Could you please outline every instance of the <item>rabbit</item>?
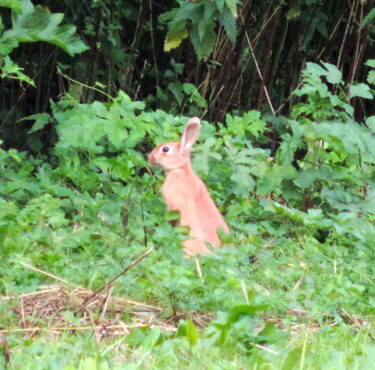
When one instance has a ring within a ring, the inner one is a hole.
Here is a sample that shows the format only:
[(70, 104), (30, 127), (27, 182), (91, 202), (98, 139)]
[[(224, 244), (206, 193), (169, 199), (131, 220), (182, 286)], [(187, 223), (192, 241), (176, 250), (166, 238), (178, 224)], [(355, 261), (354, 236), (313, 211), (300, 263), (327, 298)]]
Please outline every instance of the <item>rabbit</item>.
[(201, 126), (199, 118), (195, 117), (190, 119), (185, 128), (181, 138), (180, 142), (170, 142), (159, 145), (152, 150), (148, 157), (148, 161), (152, 164), (158, 165), (164, 168), (166, 172), (166, 180), (162, 187), (162, 193), (168, 210), (180, 211), (180, 215), (179, 224), (190, 228), (190, 233), (191, 239), (184, 241), (184, 250), (187, 255), (192, 256), (199, 253), (208, 254), (212, 253), (207, 247), (205, 243), (207, 242), (217, 247), (221, 247), (221, 242), (217, 234), (217, 228), (222, 227), (225, 233), (229, 234), (229, 229), (211, 197), (204, 183), (192, 170), (190, 160), (190, 149), (197, 140)]

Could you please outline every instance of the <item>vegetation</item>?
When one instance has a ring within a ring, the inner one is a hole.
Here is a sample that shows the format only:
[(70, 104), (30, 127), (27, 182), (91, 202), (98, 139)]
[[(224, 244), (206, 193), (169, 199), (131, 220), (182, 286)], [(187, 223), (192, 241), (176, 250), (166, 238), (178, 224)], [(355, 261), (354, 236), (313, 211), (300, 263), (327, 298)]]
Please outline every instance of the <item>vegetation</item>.
[[(17, 369), (199, 368), (204, 362), (208, 368), (371, 369), (375, 360), (374, 321), (375, 119), (373, 108), (375, 62), (370, 53), (374, 35), (372, 0), (354, 2), (302, 0), (291, 2), (226, 1), (165, 3), (100, 0), (89, 3), (43, 1), (43, 6), (29, 0), (1, 1), (0, 58), (2, 110), (0, 165), (0, 338), (1, 366)], [(160, 194), (163, 171), (149, 167), (145, 156), (155, 144), (177, 139), (189, 116), (195, 114), (206, 119), (193, 154), (194, 169), (205, 181), (231, 228), (230, 236), (222, 235), (224, 247), (211, 255), (184, 259), (181, 242), (186, 237), (186, 229), (170, 225), (177, 215), (167, 212)], [(262, 79), (254, 72), (257, 60)]]

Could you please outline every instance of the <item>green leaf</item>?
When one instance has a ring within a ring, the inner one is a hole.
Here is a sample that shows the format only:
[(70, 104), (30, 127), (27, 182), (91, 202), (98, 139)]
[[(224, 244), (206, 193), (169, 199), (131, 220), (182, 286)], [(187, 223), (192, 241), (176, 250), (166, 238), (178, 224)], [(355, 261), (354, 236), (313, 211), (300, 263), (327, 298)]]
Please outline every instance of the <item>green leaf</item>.
[(236, 17), (237, 17), (237, 2), (239, 1), (235, 0), (225, 0), (226, 4), (230, 10), (233, 16)]
[(298, 5), (293, 5), (288, 11), (286, 16), (287, 20), (292, 20), (299, 17), (301, 13), (301, 9), (299, 5), (297, 4)]
[(186, 324), (186, 335), (190, 346), (193, 346), (198, 342), (199, 338), (199, 333), (197, 328), (194, 324), (190, 319), (187, 319)]
[(371, 60), (367, 60), (364, 64), (373, 68), (375, 68), (375, 59), (369, 59)]
[(369, 87), (369, 86), (363, 83), (359, 83), (361, 84), (354, 85), (350, 85), (349, 92), (349, 97), (351, 98), (356, 97), (360, 97), (368, 99), (372, 99), (374, 97), (373, 96)]
[(371, 84), (375, 85), (375, 71), (370, 71), (367, 77), (367, 82)]
[(281, 369), (284, 370), (288, 370), (296, 368), (296, 367), (300, 362), (302, 355), (303, 350), (302, 350), (301, 346), (290, 351), (287, 356), (283, 362)]
[(375, 18), (375, 8), (372, 8), (371, 10), (363, 20), (360, 25), (360, 30), (362, 29), (370, 22)]
[(33, 80), (27, 76), (22, 72), (23, 68), (21, 68), (15, 63), (10, 59), (8, 55), (5, 55), (3, 59), (4, 63), (2, 67), (0, 67), (1, 71), (1, 77), (4, 78), (14, 78), (27, 83), (35, 87), (35, 84)]
[(29, 133), (32, 133), (41, 129), (50, 122), (51, 118), (51, 117), (49, 114), (45, 113), (38, 113), (40, 114), (36, 114), (22, 118), (22, 120), (35, 120), (35, 122), (31, 129), (30, 128)]
[(1, 0), (0, 3), (0, 7), (6, 7), (11, 9), (18, 14), (20, 14), (22, 11), (22, 4), (21, 6), (22, 0)]
[[(72, 56), (88, 49), (75, 33), (76, 29), (74, 26), (68, 24), (61, 26), (64, 15), (61, 13), (50, 13), (49, 9), (38, 5), (34, 7), (30, 0), (22, 0), (22, 11), (18, 14), (14, 14), (12, 18), (13, 28), (4, 32), (0, 40), (0, 45), (4, 43), (8, 45), (11, 39), (10, 45), (15, 45), (15, 42), (26, 42), (45, 41), (57, 45)], [(9, 47), (5, 50), (9, 50), (10, 46)]]
[[(192, 43), (199, 59), (203, 59), (207, 57), (213, 50), (215, 43), (216, 39), (216, 35), (214, 31), (215, 24), (213, 22), (206, 25), (202, 32), (200, 33), (198, 27), (193, 27), (190, 32), (190, 35)], [(201, 38), (200, 35), (201, 34)]]
[(236, 36), (237, 34), (235, 18), (233, 14), (227, 5), (225, 5), (223, 10), (219, 17), (219, 22), (223, 25), (226, 32), (230, 41), (234, 44), (236, 40)]
[(366, 123), (373, 132), (375, 133), (375, 115), (373, 116), (369, 116), (371, 117), (367, 118)]
[(175, 22), (179, 22), (183, 20), (185, 20), (185, 21), (189, 19), (193, 21), (193, 23), (199, 23), (199, 22), (203, 17), (204, 11), (204, 7), (202, 4), (198, 4), (194, 2), (184, 2), (181, 6), (176, 15), (173, 21)]
[(131, 346), (135, 346), (134, 347), (141, 345), (144, 341), (146, 337), (145, 330), (148, 328), (146, 327), (142, 328), (132, 328), (129, 333), (125, 339), (125, 343)]
[(326, 77), (328, 82), (334, 84), (340, 83), (342, 80), (342, 74), (340, 70), (334, 65), (329, 63), (326, 63), (322, 62), (322, 63), (325, 67), (327, 70)]
[(164, 44), (164, 49), (165, 51), (169, 51), (179, 46), (183, 40), (184, 39), (188, 36), (188, 34), (186, 26), (186, 22), (177, 22), (179, 23), (174, 23), (170, 24), (169, 29), (166, 36)]
[(161, 333), (159, 328), (155, 328), (151, 330), (146, 337), (143, 342), (143, 349), (147, 351), (149, 351), (153, 349), (156, 345), (160, 337)]
[(182, 83), (179, 81), (175, 81), (177, 82), (172, 82), (168, 84), (168, 88), (173, 94), (175, 98), (179, 105), (181, 105), (183, 101), (184, 98), (183, 89)]
[(255, 186), (255, 182), (251, 175), (251, 171), (249, 167), (241, 165), (237, 165), (234, 169), (232, 174), (230, 178), (233, 181), (234, 185), (234, 191), (237, 195), (244, 196), (248, 194), (249, 192), (253, 191)]

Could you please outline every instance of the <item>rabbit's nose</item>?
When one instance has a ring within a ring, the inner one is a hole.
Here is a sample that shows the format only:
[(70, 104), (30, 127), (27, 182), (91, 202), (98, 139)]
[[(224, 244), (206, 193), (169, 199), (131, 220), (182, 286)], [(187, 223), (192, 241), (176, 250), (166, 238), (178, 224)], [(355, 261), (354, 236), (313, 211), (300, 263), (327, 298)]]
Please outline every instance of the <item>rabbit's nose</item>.
[(156, 161), (155, 157), (153, 153), (149, 153), (148, 158), (148, 162), (153, 163), (151, 164), (155, 164), (156, 162)]

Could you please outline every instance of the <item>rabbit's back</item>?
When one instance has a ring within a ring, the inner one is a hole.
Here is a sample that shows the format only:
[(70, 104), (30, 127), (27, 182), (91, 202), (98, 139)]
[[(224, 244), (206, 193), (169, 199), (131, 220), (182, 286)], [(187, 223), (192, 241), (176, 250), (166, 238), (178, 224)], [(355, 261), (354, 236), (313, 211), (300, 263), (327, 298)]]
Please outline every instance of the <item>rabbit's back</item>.
[(210, 196), (204, 183), (189, 169), (180, 168), (169, 172), (165, 183), (162, 188), (163, 195), (169, 210), (176, 210), (180, 212), (180, 224), (190, 227), (192, 236), (202, 241), (206, 241), (218, 247), (221, 243), (217, 235), (217, 228), (222, 227), (225, 232), (229, 232), (228, 228), (217, 208)]

